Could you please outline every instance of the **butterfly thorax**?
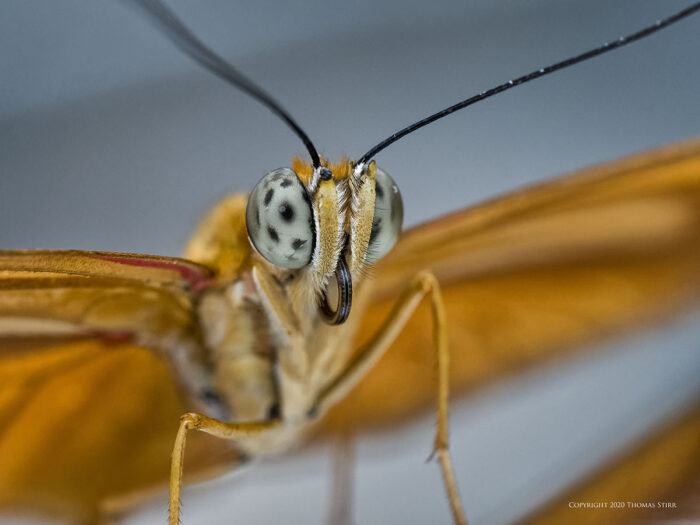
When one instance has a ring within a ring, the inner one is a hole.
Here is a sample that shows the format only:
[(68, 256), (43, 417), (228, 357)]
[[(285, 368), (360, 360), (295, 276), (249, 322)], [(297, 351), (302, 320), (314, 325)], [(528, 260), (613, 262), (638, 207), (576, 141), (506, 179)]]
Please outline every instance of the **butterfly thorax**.
[[(279, 416), (285, 423), (278, 432), (240, 443), (247, 453), (258, 455), (289, 448), (317, 414), (310, 414), (317, 396), (348, 360), (355, 323), (351, 319), (342, 326), (329, 326), (321, 319), (318, 309), (319, 274), (310, 268), (299, 270), (285, 270), (270, 264), (252, 249), (245, 228), (246, 195), (233, 195), (224, 199), (204, 220), (187, 248), (186, 257), (216, 269), (216, 282), (200, 291), (197, 306), (206, 368), (210, 370), (210, 384), (205, 395), (220, 398), (228, 413), (226, 417), (234, 421), (260, 421)], [(358, 285), (363, 276), (359, 274), (354, 277)]]

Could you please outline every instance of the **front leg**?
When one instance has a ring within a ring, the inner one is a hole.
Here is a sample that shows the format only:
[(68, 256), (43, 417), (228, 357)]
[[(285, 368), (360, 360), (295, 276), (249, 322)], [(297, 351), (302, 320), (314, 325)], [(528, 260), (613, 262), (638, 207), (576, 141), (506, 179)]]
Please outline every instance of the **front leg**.
[(438, 281), (430, 271), (424, 271), (417, 274), (400, 297), (385, 322), (338, 376), (321, 391), (314, 404), (311, 413), (321, 414), (346, 395), (366, 374), (377, 362), (394, 341), (413, 314), (422, 299), (427, 296), (431, 301), (434, 342), (437, 353), (438, 376), (437, 427), (434, 445), (434, 450), (438, 458), (454, 522), (457, 525), (467, 525), (460, 499), (448, 447), (449, 421), (448, 405), (449, 391), (449, 352), (446, 313)]
[(279, 419), (256, 422), (232, 423), (220, 421), (203, 415), (192, 413), (185, 413), (180, 420), (180, 426), (176, 437), (171, 460), (170, 490), (169, 501), (169, 525), (179, 525), (180, 497), (186, 439), (187, 431), (192, 430), (202, 431), (225, 440), (235, 440), (258, 435), (277, 428), (283, 423)]

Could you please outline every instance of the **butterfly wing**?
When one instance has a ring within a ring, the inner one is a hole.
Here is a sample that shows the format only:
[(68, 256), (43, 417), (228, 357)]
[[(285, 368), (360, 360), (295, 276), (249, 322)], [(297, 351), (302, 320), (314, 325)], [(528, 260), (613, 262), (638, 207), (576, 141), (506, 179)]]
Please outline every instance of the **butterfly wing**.
[[(166, 349), (193, 335), (197, 325), (192, 312), (192, 290), (205, 284), (210, 276), (209, 269), (180, 259), (95, 252), (59, 251), (0, 252), (0, 411), (4, 423), (0, 432), (0, 507), (37, 509), (86, 516), (93, 514), (99, 501), (106, 496), (132, 491), (167, 480), (170, 454), (180, 415), (187, 409), (166, 360), (153, 348)], [(188, 465), (202, 467), (232, 459), (219, 441), (196, 437), (188, 451)]]
[(191, 329), (192, 319), (189, 290), (203, 285), (209, 277), (208, 269), (187, 261), (160, 257), (96, 252), (62, 251), (0, 251), (0, 336), (94, 334), (117, 336), (121, 333), (145, 339), (173, 334)]
[[(648, 152), (566, 176), (442, 218), (406, 232), (392, 252), (376, 266), (376, 278), (364, 293), (371, 296), (361, 314), (362, 339), (381, 326), (397, 296), (416, 272), (430, 268), (440, 281), (447, 310), (451, 351), (451, 379), (454, 393), (459, 394), (473, 386), (539, 360), (668, 315), (697, 299), (700, 285), (700, 140)], [(325, 431), (340, 432), (389, 425), (434, 405), (435, 389), (430, 310), (423, 304), (379, 363), (349, 396), (332, 409), (323, 423)]]

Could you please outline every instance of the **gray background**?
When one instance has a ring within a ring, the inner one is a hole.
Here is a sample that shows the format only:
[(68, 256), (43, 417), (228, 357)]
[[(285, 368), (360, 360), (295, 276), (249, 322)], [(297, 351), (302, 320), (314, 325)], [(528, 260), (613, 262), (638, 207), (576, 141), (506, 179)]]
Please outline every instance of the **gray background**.
[[(267, 111), (191, 63), (130, 9), (119, 2), (4, 0), (0, 28), (0, 248), (79, 248), (177, 255), (198, 217), (226, 191), (248, 191), (264, 173), (305, 152), (296, 138)], [(200, 36), (281, 100), (293, 113), (327, 157), (356, 156), (407, 123), (488, 87), (633, 31), (684, 6), (687, 2), (528, 1), (421, 2), (417, 1), (193, 2), (174, 0), (170, 3)], [(422, 130), (380, 154), (376, 161), (399, 181), (409, 226), (507, 190), (573, 169), (699, 134), (700, 128), (698, 41), (700, 18), (696, 17), (642, 42), (497, 97)], [(571, 359), (503, 382), (455, 404), (453, 450), (468, 513), (474, 523), (508, 523), (699, 397), (700, 337), (697, 315), (683, 318), (662, 331), (644, 333), (605, 352)], [(240, 476), (186, 492), (184, 523), (317, 523), (323, 520), (327, 503), (328, 450), (320, 449), (282, 460), (264, 463)], [(447, 523), (449, 519), (436, 466), (424, 464), (432, 441), (432, 420), (425, 419), (389, 435), (364, 437), (359, 443), (355, 509), (357, 523)], [(163, 500), (133, 519), (136, 524), (165, 519)]]

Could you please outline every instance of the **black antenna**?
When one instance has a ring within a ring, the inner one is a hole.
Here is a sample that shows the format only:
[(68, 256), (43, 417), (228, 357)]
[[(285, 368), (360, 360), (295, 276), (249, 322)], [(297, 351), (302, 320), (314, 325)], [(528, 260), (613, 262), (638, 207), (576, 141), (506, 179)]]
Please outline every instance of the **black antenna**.
[(395, 133), (372, 148), (359, 159), (357, 165), (365, 164), (380, 152), (390, 145), (409, 134), (429, 124), (475, 103), (535, 79), (597, 56), (650, 35), (700, 10), (700, 1), (683, 10), (663, 20), (659, 20), (652, 25), (625, 37), (621, 37), (613, 42), (604, 44), (596, 48), (576, 56), (530, 73), (492, 88), (479, 94), (466, 99), (410, 125)]
[(174, 44), (198, 63), (224, 80), (232, 84), (260, 102), (268, 108), (285, 122), (303, 142), (311, 158), (314, 168), (320, 168), (320, 159), (317, 151), (309, 137), (291, 116), (274, 98), (211, 50), (194, 35), (170, 9), (159, 0), (128, 0), (140, 7), (150, 16), (152, 20)]

